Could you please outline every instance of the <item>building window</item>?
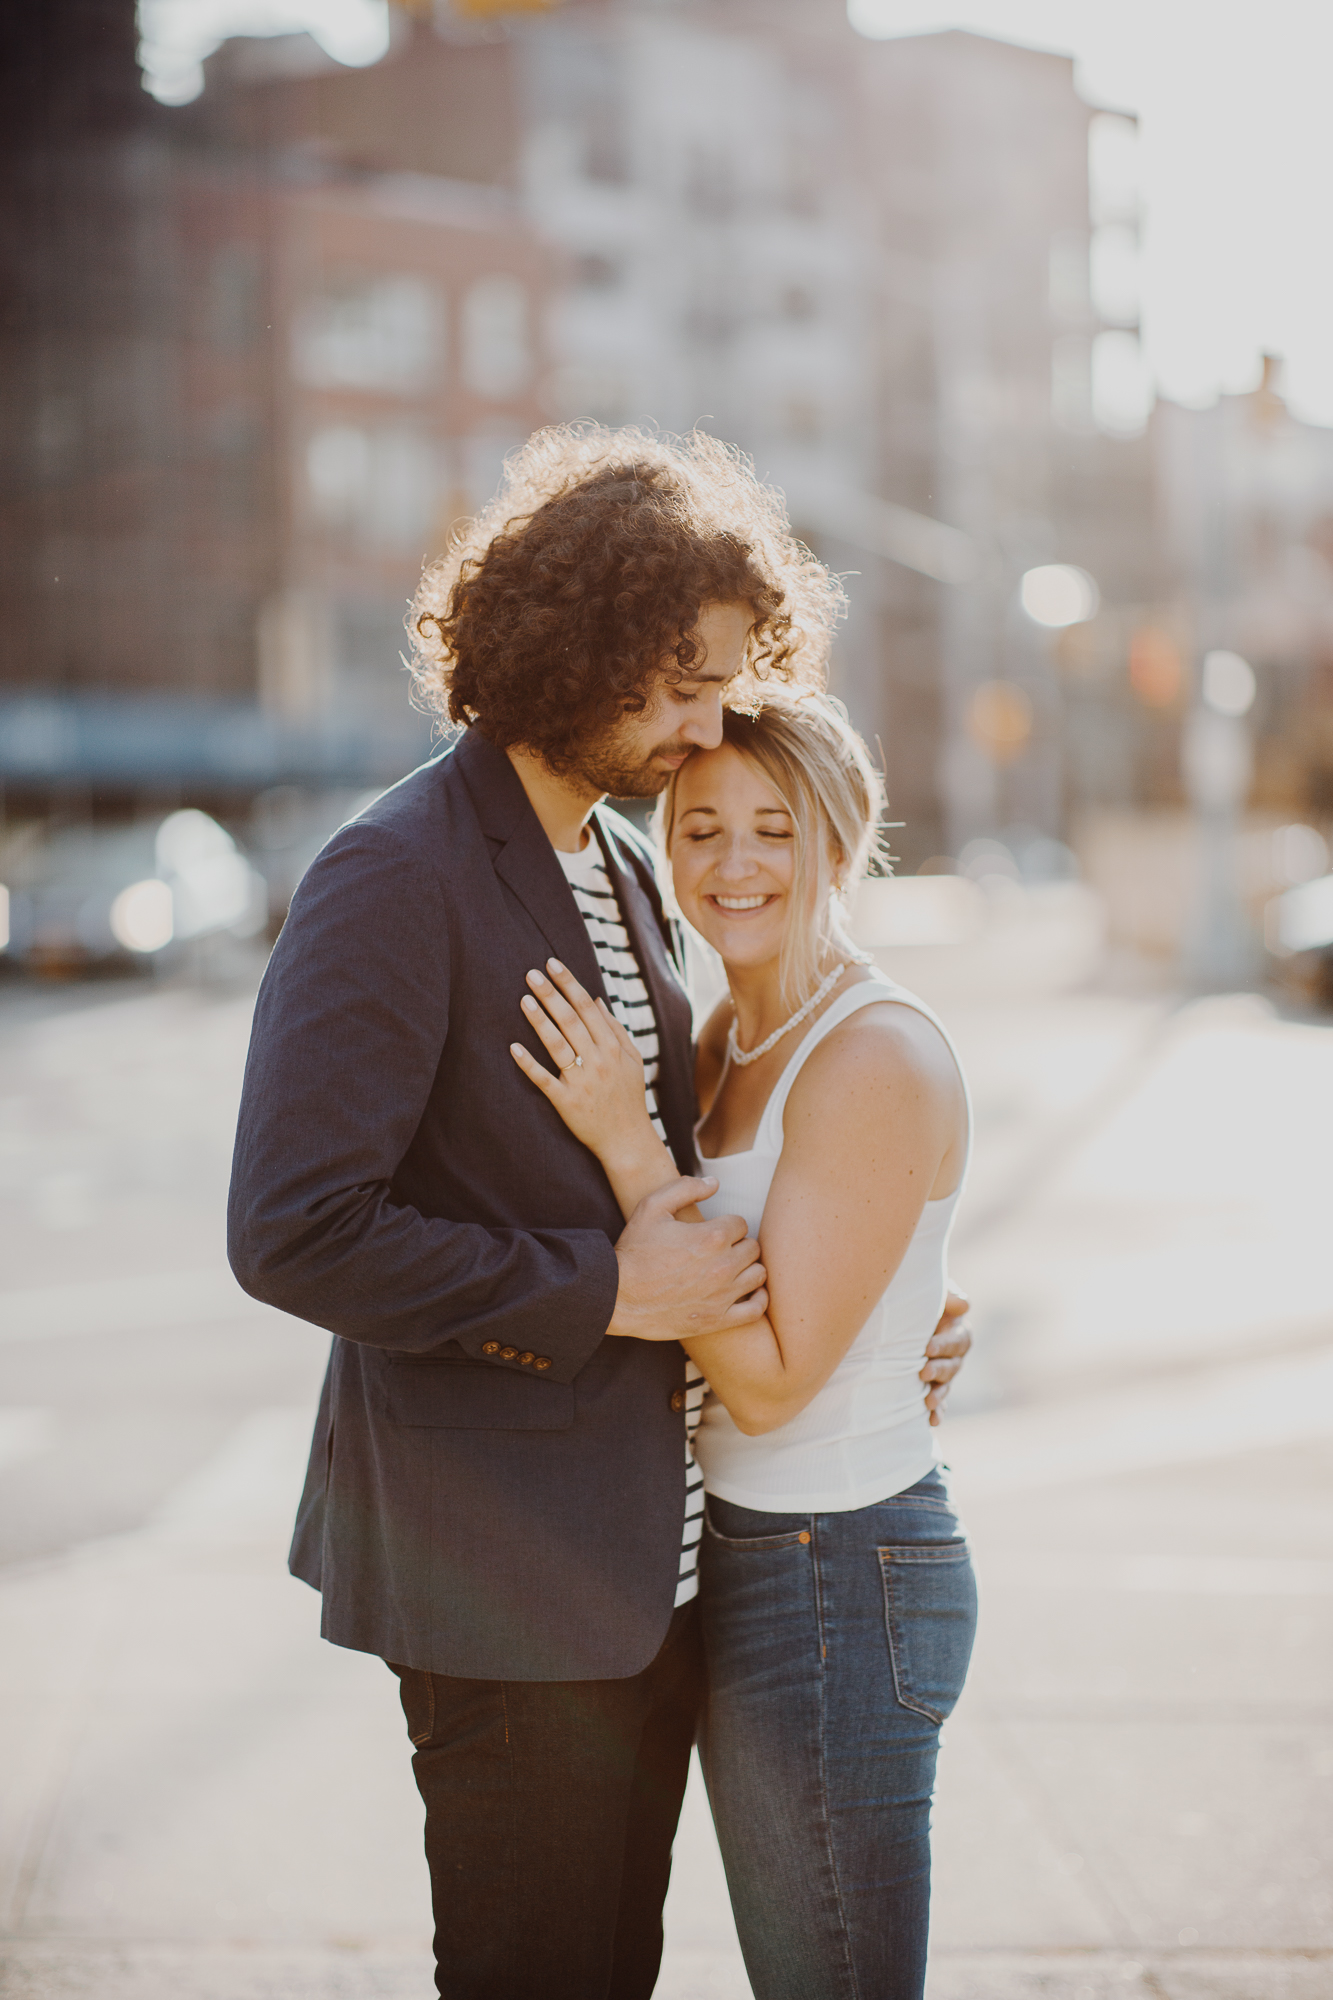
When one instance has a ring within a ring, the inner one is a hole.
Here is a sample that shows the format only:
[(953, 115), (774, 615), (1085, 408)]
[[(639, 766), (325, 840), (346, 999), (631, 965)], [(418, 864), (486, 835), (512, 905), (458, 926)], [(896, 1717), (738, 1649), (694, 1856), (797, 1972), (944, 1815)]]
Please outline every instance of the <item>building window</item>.
[(629, 159), (625, 136), (623, 111), (618, 104), (594, 104), (585, 112), (585, 133), (584, 158), (587, 177), (591, 180), (612, 185), (623, 185), (629, 178)]
[(1048, 272), (1048, 299), (1052, 316), (1057, 322), (1086, 324), (1090, 308), (1089, 277), (1089, 246), (1086, 232), (1062, 229), (1054, 234), (1050, 242)]
[(1092, 302), (1099, 318), (1114, 325), (1137, 325), (1140, 305), (1140, 278), (1138, 234), (1134, 227), (1120, 222), (1100, 226), (1092, 236), (1090, 274)]
[(306, 481), (314, 516), (328, 529), (354, 538), (368, 549), (402, 553), (423, 553), (432, 532), (442, 490), (438, 453), (432, 439), (402, 425), (369, 430), (341, 425), (322, 428), (310, 437), (306, 457)]
[(793, 322), (805, 322), (813, 319), (817, 314), (818, 304), (814, 291), (806, 284), (792, 283), (783, 288), (780, 298), (780, 309), (783, 317)]
[(687, 151), (684, 190), (685, 204), (699, 216), (715, 220), (725, 219), (734, 213), (738, 197), (734, 160), (727, 150), (718, 145), (695, 142)]
[(211, 345), (219, 351), (245, 351), (258, 339), (261, 323), (261, 265), (258, 249), (250, 243), (236, 241), (222, 246), (214, 254), (209, 271), (207, 291), (208, 335)]
[(293, 367), (299, 379), (313, 387), (369, 389), (410, 395), (430, 387), (444, 361), (444, 314), (438, 289), (419, 277), (404, 274), (379, 277), (348, 275), (306, 305), (295, 323)]
[(1126, 439), (1143, 434), (1154, 402), (1153, 384), (1137, 335), (1126, 331), (1107, 331), (1097, 335), (1092, 348), (1092, 409), (1097, 428), (1109, 435)]
[(502, 401), (515, 396), (528, 386), (532, 373), (528, 291), (520, 279), (510, 274), (495, 273), (478, 279), (469, 287), (463, 302), (462, 327), (462, 372), (466, 387), (485, 400)]
[(258, 510), (262, 430), (255, 412), (246, 405), (232, 402), (215, 412), (209, 428), (209, 442), (213, 459), (218, 518), (226, 526), (237, 527), (250, 524)]
[(580, 289), (592, 291), (606, 291), (618, 288), (623, 280), (623, 267), (619, 261), (602, 253), (590, 252), (579, 255), (575, 260), (574, 271), (575, 280)]
[(1051, 403), (1052, 418), (1060, 429), (1074, 435), (1089, 435), (1094, 429), (1092, 408), (1091, 367), (1091, 343), (1084, 334), (1069, 334), (1057, 338), (1052, 345)]
[(1114, 113), (1101, 113), (1091, 119), (1088, 137), (1089, 197), (1091, 214), (1095, 223), (1132, 222), (1138, 219), (1141, 197), (1138, 127), (1135, 119)]

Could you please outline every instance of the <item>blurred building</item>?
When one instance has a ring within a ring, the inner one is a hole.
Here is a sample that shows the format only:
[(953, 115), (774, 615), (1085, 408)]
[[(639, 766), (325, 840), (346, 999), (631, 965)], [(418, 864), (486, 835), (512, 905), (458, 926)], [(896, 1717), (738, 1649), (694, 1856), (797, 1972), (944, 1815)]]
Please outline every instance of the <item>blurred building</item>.
[[(203, 97), (169, 113), (143, 99), (134, 73), (131, 0), (57, 0), (61, 74), (91, 76), (116, 115), (76, 172), (100, 184), (95, 227), (75, 220), (81, 186), (49, 131), (15, 141), (16, 170), (60, 210), (50, 247), (31, 231), (28, 330), (12, 333), (7, 418), (31, 468), (15, 506), (0, 755), (11, 788), (63, 782), (260, 790), (285, 782), (366, 784), (405, 768), (430, 740), (405, 700), (402, 615), (423, 557), (441, 548), (450, 521), (488, 497), (506, 449), (552, 417), (701, 425), (739, 444), (786, 494), (795, 525), (847, 579), (852, 612), (838, 645), (834, 684), (885, 756), (905, 868), (1007, 826), (1059, 834), (1079, 801), (1127, 804), (1175, 784), (1183, 596), (1166, 573), (1137, 328), (1134, 126), (1081, 103), (1066, 60), (956, 32), (869, 43), (850, 30), (843, 0), (422, 1), (393, 7), (390, 53), (366, 70), (342, 69), (304, 35), (230, 41), (207, 62)], [(1022, 574), (1047, 563), (1077, 564), (1096, 580), (1101, 608), (1057, 636), (1019, 610)], [(112, 62), (88, 26), (96, 16), (116, 45)]]
[(1216, 647), (1237, 651), (1256, 669), (1257, 692), (1250, 720), (1257, 755), (1251, 805), (1260, 811), (1326, 821), (1333, 817), (1333, 429), (1302, 423), (1289, 412), (1280, 393), (1280, 363), (1269, 356), (1259, 386), (1248, 394), (1221, 396), (1211, 408), (1192, 410), (1161, 404), (1153, 424), (1159, 483), (1172, 567), (1180, 597), (1180, 622), (1192, 632), (1197, 654)]
[[(206, 93), (188, 117), (198, 144), (269, 162), (278, 236), (320, 228), (326, 241), (314, 263), (277, 251), (273, 268), (299, 271), (312, 296), (275, 294), (273, 328), (286, 483), (294, 510), (284, 535), (293, 573), (274, 602), (261, 651), (264, 688), (340, 704), (354, 685), (401, 700), (389, 607), (390, 572), (404, 585), (448, 515), (482, 503), (495, 483), (504, 450), (541, 422), (568, 416), (708, 428), (753, 452), (813, 535), (824, 497), (870, 487), (874, 465), (867, 217), (834, 88), (754, 14), (728, 29), (725, 10), (597, 5), (549, 10), (397, 9), (391, 53), (367, 71), (339, 71), (304, 37), (229, 44), (206, 65)], [(419, 354), (358, 388), (379, 410), (379, 446), (347, 416), (355, 381), (333, 382), (309, 343), (320, 314), (368, 312), (367, 274), (377, 273), (379, 312), (418, 313)], [(390, 213), (398, 218), (396, 264), (365, 247)], [(366, 552), (404, 533), (401, 577), (381, 549), (377, 589)], [(429, 264), (432, 305), (409, 306), (403, 284)], [(875, 679), (875, 633), (861, 641), (861, 680)], [(362, 306), (331, 306), (329, 286), (361, 294)], [(348, 565), (359, 545), (362, 576), (350, 594)], [(439, 348), (425, 332), (427, 310), (438, 317)], [(420, 397), (427, 379), (438, 392), (428, 413)]]
[[(172, 157), (164, 116), (139, 87), (134, 9), (123, 0), (50, 0), (48, 5), (7, 7), (0, 23), (0, 170), (5, 217), (0, 288), (0, 431), (5, 469), (0, 561), (0, 697), (23, 691), (73, 698), (88, 692), (142, 688), (168, 676), (191, 643), (195, 610), (181, 586), (189, 567), (187, 512), (193, 472), (186, 440), (180, 363), (184, 297), (178, 282)], [(55, 744), (49, 717), (32, 716), (27, 730), (37, 762), (43, 736)]]
[[(676, 429), (698, 422), (739, 444), (785, 493), (795, 525), (848, 580), (852, 612), (838, 647), (834, 683), (886, 759), (898, 850), (908, 866), (1010, 822), (1061, 832), (1072, 790), (1130, 799), (1145, 761), (1132, 739), (1141, 725), (1126, 673), (1130, 635), (1162, 593), (1134, 278), (1138, 219), (1130, 120), (1098, 117), (1076, 95), (1069, 61), (958, 33), (868, 44), (850, 29), (841, 0), (563, 7), (510, 34), (524, 105), (519, 175), (527, 210), (543, 235), (569, 251), (573, 275), (552, 321), (551, 414), (653, 419)], [(1031, 565), (1079, 563), (1096, 577), (1103, 604), (1095, 632), (1057, 644), (1018, 611), (1018, 581)], [(998, 682), (1028, 719), (1022, 742), (997, 745), (975, 727), (975, 696)]]
[(275, 447), (281, 463), (280, 572), (260, 611), (257, 666), (260, 701), (274, 716), (311, 723), (327, 718), (401, 731), (406, 708), (404, 615), (424, 561), (444, 548), (450, 524), (488, 496), (498, 480), (504, 453), (544, 421), (534, 390), (543, 373), (544, 328), (553, 261), (504, 192), (412, 173), (313, 183), (281, 191), (273, 203)]

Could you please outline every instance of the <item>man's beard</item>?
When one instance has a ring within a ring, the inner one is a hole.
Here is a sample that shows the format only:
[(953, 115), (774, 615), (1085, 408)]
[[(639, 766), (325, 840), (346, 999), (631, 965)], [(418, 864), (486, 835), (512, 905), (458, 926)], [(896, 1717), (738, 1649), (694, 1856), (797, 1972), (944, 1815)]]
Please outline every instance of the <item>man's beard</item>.
[(664, 790), (672, 773), (664, 770), (656, 760), (665, 757), (687, 757), (694, 746), (667, 741), (657, 745), (645, 757), (634, 763), (628, 762), (620, 745), (613, 740), (604, 739), (599, 743), (590, 744), (580, 756), (576, 775), (591, 787), (614, 798), (631, 799), (655, 798)]

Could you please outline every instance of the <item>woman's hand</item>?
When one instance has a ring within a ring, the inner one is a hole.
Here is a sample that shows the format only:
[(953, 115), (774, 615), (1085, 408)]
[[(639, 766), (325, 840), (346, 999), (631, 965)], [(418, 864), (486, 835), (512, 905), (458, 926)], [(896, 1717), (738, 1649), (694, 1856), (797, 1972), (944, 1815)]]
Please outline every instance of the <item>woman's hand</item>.
[(595, 1001), (557, 959), (547, 961), (548, 977), (535, 969), (526, 975), (532, 991), (521, 1000), (525, 1014), (550, 1056), (557, 1073), (548, 1070), (517, 1042), (510, 1045), (514, 1060), (558, 1112), (567, 1126), (609, 1168), (614, 1161), (640, 1153), (645, 1137), (658, 1147), (648, 1116), (642, 1058), (633, 1041), (600, 999)]

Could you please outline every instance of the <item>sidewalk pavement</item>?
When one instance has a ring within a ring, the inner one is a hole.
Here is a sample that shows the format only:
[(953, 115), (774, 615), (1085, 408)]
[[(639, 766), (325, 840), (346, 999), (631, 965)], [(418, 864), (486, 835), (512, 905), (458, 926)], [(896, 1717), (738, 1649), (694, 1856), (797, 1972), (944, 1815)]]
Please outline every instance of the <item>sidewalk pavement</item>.
[[(1333, 1990), (1333, 1350), (1324, 1157), (1333, 1093), (1333, 1031), (1283, 1022), (1256, 1002), (1196, 1007), (1090, 999), (1017, 1014), (979, 1008), (956, 1022), (976, 1092), (982, 1143), (960, 1268), (980, 1300), (986, 1345), (943, 1437), (977, 1552), (984, 1608), (976, 1662), (942, 1755), (930, 2000), (1324, 2000)], [(393, 1682), (379, 1663), (319, 1643), (316, 1599), (281, 1567), (323, 1352), (318, 1338), (223, 1292), (219, 1272), (150, 1273), (140, 1303), (163, 1334), (242, 1348), (268, 1332), (297, 1351), (281, 1401), (242, 1413), (140, 1523), (0, 1573), (0, 1994), (22, 2000), (361, 2000), (424, 2000), (431, 1988), (421, 1824)], [(100, 1332), (82, 1276), (10, 1297), (0, 1369), (0, 1455), (41, 1449), (36, 1360), (130, 1339), (136, 1281), (124, 1262)], [(669, 1908), (662, 2000), (744, 2000), (748, 1993), (698, 1781), (688, 1797)]]

